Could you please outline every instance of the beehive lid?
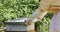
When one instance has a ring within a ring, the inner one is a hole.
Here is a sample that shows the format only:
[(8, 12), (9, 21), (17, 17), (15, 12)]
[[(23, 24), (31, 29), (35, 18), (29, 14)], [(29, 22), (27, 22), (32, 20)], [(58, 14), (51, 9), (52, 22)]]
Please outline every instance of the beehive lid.
[(20, 19), (10, 20), (5, 22), (5, 25), (24, 25), (24, 21), (28, 18), (18, 18)]

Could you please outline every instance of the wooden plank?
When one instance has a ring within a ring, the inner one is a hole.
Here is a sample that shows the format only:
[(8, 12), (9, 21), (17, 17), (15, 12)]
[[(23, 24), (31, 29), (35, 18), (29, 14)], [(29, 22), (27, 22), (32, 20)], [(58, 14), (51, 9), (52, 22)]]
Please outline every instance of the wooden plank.
[(34, 28), (33, 30), (25, 31), (4, 31), (7, 32), (35, 32)]
[[(30, 24), (32, 25), (26, 26), (24, 24), (24, 20), (28, 19), (26, 18), (24, 19), (19, 19), (10, 21), (6, 21), (5, 24), (6, 28), (6, 32), (34, 32), (34, 23)], [(22, 25), (22, 23), (23, 23), (23, 24)]]
[(7, 32), (28, 32), (26, 31), (4, 31)]
[(33, 30), (26, 31), (29, 32), (35, 32), (34, 28)]

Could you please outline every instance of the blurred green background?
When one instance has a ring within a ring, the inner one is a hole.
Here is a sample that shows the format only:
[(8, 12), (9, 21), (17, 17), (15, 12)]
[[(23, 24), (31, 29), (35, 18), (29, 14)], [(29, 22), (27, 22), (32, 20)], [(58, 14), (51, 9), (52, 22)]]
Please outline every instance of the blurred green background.
[[(39, 7), (39, 0), (0, 0), (0, 27), (3, 26), (4, 26), (4, 21), (11, 20), (18, 18), (24, 17), (27, 18)], [(50, 22), (49, 22), (51, 18), (53, 15), (52, 13), (48, 13), (43, 19), (42, 21), (39, 21), (35, 23), (35, 28), (36, 32), (49, 32), (49, 26)]]

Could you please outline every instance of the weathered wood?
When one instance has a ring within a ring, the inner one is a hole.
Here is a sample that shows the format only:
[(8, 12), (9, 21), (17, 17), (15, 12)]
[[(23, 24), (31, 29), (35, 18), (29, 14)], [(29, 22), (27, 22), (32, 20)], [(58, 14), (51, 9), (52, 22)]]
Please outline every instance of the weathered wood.
[(34, 28), (33, 30), (26, 31), (29, 32), (35, 32)]
[(25, 19), (18, 19), (10, 21), (6, 21), (5, 24), (6, 28), (6, 32), (35, 32), (34, 27), (34, 23), (30, 24), (32, 25), (26, 26), (24, 25), (24, 21), (28, 18), (23, 18)]
[(25, 31), (5, 31), (8, 32), (35, 32), (34, 28), (33, 30)]

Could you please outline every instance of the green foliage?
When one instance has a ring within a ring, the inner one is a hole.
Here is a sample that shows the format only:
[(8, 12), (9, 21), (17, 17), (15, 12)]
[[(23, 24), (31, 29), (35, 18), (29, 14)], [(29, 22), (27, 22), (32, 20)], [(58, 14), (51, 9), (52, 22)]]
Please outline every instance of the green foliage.
[[(11, 20), (22, 17), (29, 17), (33, 12), (33, 11), (37, 9), (39, 5), (39, 0), (0, 0), (0, 27), (3, 23), (4, 26), (3, 22), (9, 20)], [(52, 16), (52, 14), (47, 14), (43, 19), (41, 22), (34, 23), (36, 24), (35, 26), (36, 30), (35, 28), (36, 32), (48, 32), (49, 28), (49, 22)]]
[(39, 21), (35, 23), (36, 28), (35, 26), (36, 30), (35, 28), (36, 32), (49, 32), (50, 20), (52, 18), (53, 14), (52, 13), (48, 13), (42, 20), (43, 21)]
[(9, 20), (21, 17), (27, 17), (31, 14), (32, 14), (33, 11), (37, 8), (39, 4), (37, 3), (39, 3), (38, 0), (28, 0), (30, 1), (26, 0), (0, 0), (0, 21), (2, 21)]

